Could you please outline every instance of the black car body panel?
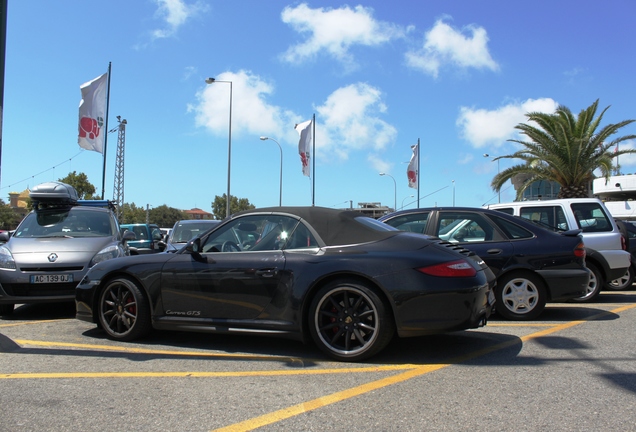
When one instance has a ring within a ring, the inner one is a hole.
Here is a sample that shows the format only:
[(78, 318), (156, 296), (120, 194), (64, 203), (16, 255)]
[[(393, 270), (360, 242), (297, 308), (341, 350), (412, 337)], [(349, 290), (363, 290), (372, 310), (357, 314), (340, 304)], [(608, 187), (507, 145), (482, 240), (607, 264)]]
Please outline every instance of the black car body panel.
[[(243, 212), (225, 220), (213, 230), (191, 240), (185, 248), (170, 254), (143, 255), (120, 259), (116, 265), (96, 265), (78, 286), (76, 292), (77, 318), (93, 322), (99, 321), (101, 287), (122, 276), (133, 280), (147, 296), (153, 328), (234, 333), (264, 333), (307, 341), (311, 322), (308, 316), (317, 292), (335, 281), (345, 281), (366, 286), (380, 297), (390, 312), (398, 336), (413, 336), (478, 327), (484, 324), (492, 309), (495, 277), (483, 261), (469, 251), (439, 240), (398, 231), (372, 220), (350, 212), (319, 208), (284, 207)], [(442, 277), (426, 274), (416, 269), (456, 261), (471, 268), (474, 274), (463, 277)], [(277, 246), (265, 247), (275, 233), (260, 222), (267, 219), (285, 225)], [(236, 252), (224, 252), (227, 242), (240, 242)], [(260, 224), (261, 237), (253, 243), (254, 227)]]

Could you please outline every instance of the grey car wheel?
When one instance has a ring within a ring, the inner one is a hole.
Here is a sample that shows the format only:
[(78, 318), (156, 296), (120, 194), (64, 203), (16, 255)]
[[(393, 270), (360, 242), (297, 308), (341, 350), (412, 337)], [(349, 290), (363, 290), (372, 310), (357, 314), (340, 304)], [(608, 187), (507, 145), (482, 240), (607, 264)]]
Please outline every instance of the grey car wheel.
[(584, 295), (580, 297), (574, 299), (571, 301), (578, 302), (590, 302), (596, 299), (600, 293), (601, 289), (603, 285), (603, 278), (600, 272), (596, 266), (591, 263), (585, 264), (590, 271), (590, 279)]
[(111, 280), (105, 286), (101, 292), (98, 306), (99, 324), (111, 339), (126, 341), (134, 340), (143, 336), (151, 330), (150, 311), (147, 300), (144, 294), (134, 281), (124, 277)]
[(623, 290), (627, 289), (631, 287), (634, 281), (634, 267), (630, 266), (622, 277), (614, 280), (610, 282), (605, 285), (605, 289), (612, 290)]
[(496, 299), (496, 312), (503, 317), (510, 320), (529, 320), (534, 319), (539, 316), (544, 309), (547, 299), (546, 289), (542, 280), (537, 276), (530, 273), (524, 272), (522, 273), (513, 273), (502, 276), (497, 282), (497, 286), (495, 291)]
[(384, 348), (392, 338), (395, 330), (395, 325), (390, 312), (378, 294), (368, 287), (355, 282), (343, 281), (337, 281), (322, 288), (313, 299), (309, 315), (309, 328), (315, 342), (320, 349), (332, 358), (343, 361), (357, 361), (373, 356)]

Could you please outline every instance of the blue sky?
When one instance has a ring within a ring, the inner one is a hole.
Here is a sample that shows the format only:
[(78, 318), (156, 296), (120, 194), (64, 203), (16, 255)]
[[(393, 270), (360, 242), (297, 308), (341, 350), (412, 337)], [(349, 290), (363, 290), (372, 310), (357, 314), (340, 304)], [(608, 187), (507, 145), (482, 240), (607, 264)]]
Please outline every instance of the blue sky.
[[(227, 192), (229, 84), (205, 84), (206, 77), (232, 81), (232, 136), (231, 193), (260, 207), (279, 205), (280, 152), (274, 141), (260, 141), (260, 135), (278, 140), (283, 150), (283, 205), (312, 205), (312, 180), (302, 175), (295, 125), (316, 115), (315, 205), (340, 208), (375, 201), (391, 207), (413, 207), (417, 190), (408, 187), (406, 171), (413, 143), (421, 142), (420, 207), (461, 205), (478, 206), (498, 200), (489, 185), (498, 165), (483, 154), (494, 156), (515, 152), (515, 125), (524, 121), (527, 111), (552, 111), (561, 103), (577, 113), (599, 99), (601, 108), (609, 107), (602, 124), (636, 118), (636, 102), (632, 90), (636, 61), (629, 48), (636, 35), (634, 0), (611, 0), (601, 3), (586, 0), (486, 1), (429, 1), (297, 2), (273, 0), (111, 0), (107, 2), (80, 0), (9, 0), (8, 13), (0, 196), (7, 202), (9, 193), (66, 176), (71, 171), (84, 172), (101, 192), (103, 155), (77, 146), (80, 85), (104, 73), (112, 62), (109, 128), (117, 127), (116, 115), (127, 120), (124, 201), (142, 206), (210, 209), (214, 197)], [(110, 133), (106, 158), (105, 198), (113, 198), (117, 133)], [(636, 172), (636, 157), (621, 157), (622, 172)], [(501, 193), (502, 202), (514, 199), (514, 189), (507, 185)], [(621, 135), (636, 134), (636, 124), (623, 129)], [(501, 170), (515, 162), (502, 159)]]

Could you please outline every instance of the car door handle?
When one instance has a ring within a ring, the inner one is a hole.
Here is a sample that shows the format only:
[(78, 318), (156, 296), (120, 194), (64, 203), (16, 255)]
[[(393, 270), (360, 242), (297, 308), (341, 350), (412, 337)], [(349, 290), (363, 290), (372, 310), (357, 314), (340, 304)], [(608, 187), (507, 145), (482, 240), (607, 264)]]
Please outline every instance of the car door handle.
[(254, 273), (258, 276), (261, 276), (265, 278), (269, 278), (274, 277), (277, 273), (277, 269), (271, 268), (269, 269), (264, 269), (258, 270)]
[(487, 254), (492, 255), (498, 254), (502, 253), (502, 249), (489, 249), (488, 251), (487, 249)]

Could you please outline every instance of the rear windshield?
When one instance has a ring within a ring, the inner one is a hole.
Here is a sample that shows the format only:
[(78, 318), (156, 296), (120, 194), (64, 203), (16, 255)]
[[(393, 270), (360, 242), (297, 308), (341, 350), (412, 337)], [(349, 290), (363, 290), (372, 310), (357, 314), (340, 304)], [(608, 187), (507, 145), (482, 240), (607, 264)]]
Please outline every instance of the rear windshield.
[(71, 208), (37, 211), (28, 214), (16, 230), (14, 237), (19, 238), (73, 237), (105, 237), (117, 235), (117, 230), (113, 218), (111, 218), (108, 212), (98, 211), (91, 211), (79, 210), (76, 206)]

